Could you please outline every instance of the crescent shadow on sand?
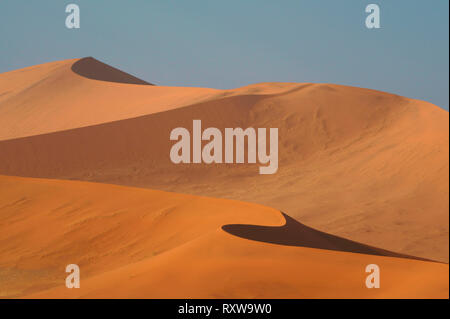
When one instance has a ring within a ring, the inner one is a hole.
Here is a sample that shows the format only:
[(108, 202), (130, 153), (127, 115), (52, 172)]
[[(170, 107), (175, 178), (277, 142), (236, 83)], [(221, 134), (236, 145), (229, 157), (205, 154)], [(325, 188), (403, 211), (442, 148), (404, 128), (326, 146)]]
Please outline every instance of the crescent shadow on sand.
[(87, 57), (79, 60), (73, 64), (71, 68), (73, 72), (79, 75), (90, 79), (111, 82), (130, 84), (149, 85), (154, 85), (115, 68), (101, 62), (91, 57)]
[(340, 237), (316, 230), (301, 223), (283, 213), (282, 214), (286, 221), (283, 226), (264, 226), (240, 224), (232, 224), (221, 226), (224, 231), (232, 235), (251, 240), (256, 241), (281, 245), (321, 249), (364, 254), (393, 257), (413, 259), (425, 261), (432, 261), (427, 259), (402, 254), (389, 251), (363, 244)]

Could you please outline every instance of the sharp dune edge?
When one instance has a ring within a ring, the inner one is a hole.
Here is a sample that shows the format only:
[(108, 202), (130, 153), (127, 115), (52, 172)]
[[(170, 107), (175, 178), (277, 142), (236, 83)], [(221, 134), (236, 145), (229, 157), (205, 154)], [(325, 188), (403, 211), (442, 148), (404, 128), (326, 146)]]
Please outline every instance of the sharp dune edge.
[[(448, 113), (431, 104), (377, 91), (329, 84), (263, 83), (231, 90), (155, 86), (91, 58), (55, 62), (0, 74), (0, 254), (0, 297), (34, 297), (93, 298), (97, 297), (178, 298), (336, 298), (448, 298), (448, 264), (415, 260), (409, 256), (448, 262), (449, 191), (448, 186)], [(176, 127), (191, 128), (192, 119), (201, 119), (203, 127), (279, 127), (279, 170), (276, 175), (260, 176), (255, 165), (173, 165), (169, 157), (169, 132)], [(64, 287), (64, 266), (70, 263), (78, 263), (82, 270), (82, 289), (69, 290)], [(365, 289), (365, 265), (377, 263), (383, 271), (381, 289)]]

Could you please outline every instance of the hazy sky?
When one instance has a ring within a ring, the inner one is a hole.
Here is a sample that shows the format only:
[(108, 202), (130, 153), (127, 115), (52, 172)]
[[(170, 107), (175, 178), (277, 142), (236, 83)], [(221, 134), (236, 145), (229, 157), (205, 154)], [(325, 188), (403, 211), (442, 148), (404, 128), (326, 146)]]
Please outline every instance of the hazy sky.
[[(363, 0), (214, 0), (137, 0), (133, 1), (95, 0), (62, 1), (58, 0), (0, 0), (0, 72), (51, 61), (78, 57), (91, 56), (150, 82), (161, 85), (213, 87), (227, 89), (258, 82), (278, 81), (287, 82), (327, 82), (371, 88), (429, 101), (449, 110), (449, 35), (449, 0), (387, 0), (383, 1)], [(65, 26), (65, 6), (70, 3), (79, 4), (81, 11), (81, 28), (69, 30)], [(366, 17), (365, 8), (370, 3), (377, 3), (381, 9), (381, 29), (367, 29), (364, 22)]]

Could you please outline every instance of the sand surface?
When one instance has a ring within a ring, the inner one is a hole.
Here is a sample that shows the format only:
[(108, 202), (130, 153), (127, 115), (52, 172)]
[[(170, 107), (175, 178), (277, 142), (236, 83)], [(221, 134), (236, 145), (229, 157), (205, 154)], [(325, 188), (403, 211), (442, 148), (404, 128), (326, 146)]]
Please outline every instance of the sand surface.
[[(94, 183), (0, 176), (0, 189), (3, 195), (0, 200), (2, 219), (0, 225), (0, 297), (60, 298), (367, 298), (448, 298), (448, 265), (405, 258), (391, 257), (392, 253), (339, 238), (328, 236), (312, 229), (296, 232), (292, 227), (284, 228), (286, 219), (278, 210), (251, 203), (178, 194), (152, 190)], [(80, 289), (66, 289), (65, 284), (65, 265), (74, 263), (79, 265), (82, 279)], [(367, 289), (365, 285), (365, 266), (374, 263), (380, 267), (382, 278), (381, 289)], [(283, 244), (272, 244), (270, 231), (258, 236), (252, 228), (283, 229), (276, 237), (292, 240)]]
[[(293, 83), (261, 83), (231, 90), (159, 86), (143, 81), (91, 58), (49, 63), (0, 74), (0, 297), (88, 298), (105, 297), (164, 298), (257, 298), (448, 298), (449, 218), (449, 118), (447, 112), (429, 103), (373, 90), (329, 84)], [(192, 119), (200, 119), (204, 127), (279, 128), (279, 169), (275, 175), (258, 175), (258, 164), (173, 164), (170, 160), (170, 131), (177, 126), (192, 129)], [(64, 285), (66, 264), (77, 263), (82, 269), (82, 288), (69, 290)], [(382, 289), (365, 288), (365, 265), (376, 263), (382, 268)]]
[[(128, 83), (134, 81), (125, 78), (123, 83), (114, 82), (121, 77), (92, 58), (51, 63), (6, 73), (0, 77), (0, 174), (8, 175), (83, 180), (140, 187), (253, 202), (276, 208), (303, 222), (320, 230), (368, 244), (412, 255), (448, 262), (449, 188), (448, 112), (428, 103), (372, 90), (328, 84), (264, 83), (232, 90), (168, 87)], [(258, 164), (223, 165), (219, 164), (174, 165), (168, 156), (173, 142), (169, 141), (170, 131), (176, 127), (192, 128), (192, 119), (201, 119), (203, 128), (248, 127), (279, 127), (279, 171), (273, 175), (258, 175)], [(103, 75), (101, 81), (75, 73), (73, 65), (78, 63)]]

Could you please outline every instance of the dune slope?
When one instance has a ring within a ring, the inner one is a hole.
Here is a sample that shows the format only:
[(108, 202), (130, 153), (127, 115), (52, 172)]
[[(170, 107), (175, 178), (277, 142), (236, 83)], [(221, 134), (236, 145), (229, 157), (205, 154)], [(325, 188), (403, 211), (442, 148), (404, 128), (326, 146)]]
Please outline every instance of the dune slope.
[[(328, 235), (312, 230), (305, 230), (302, 241), (294, 245), (268, 243), (266, 236), (259, 240), (245, 239), (223, 230), (226, 225), (242, 224), (279, 229), (285, 225), (285, 217), (274, 209), (255, 204), (119, 186), (94, 183), (0, 176), (0, 190), (5, 196), (0, 197), (0, 297), (63, 298), (214, 298), (218, 297), (229, 298), (328, 298), (335, 297), (414, 298), (448, 298), (448, 265), (410, 259), (391, 257), (393, 253), (340, 239), (333, 240), (334, 250), (309, 247), (323, 245)], [(382, 285), (380, 289), (365, 289), (365, 266), (375, 262), (381, 269)], [(65, 289), (65, 266), (72, 263), (79, 264), (81, 272), (81, 289)], [(356, 253), (350, 250), (365, 250), (368, 254)]]
[[(69, 60), (6, 73), (0, 77), (0, 174), (102, 182), (253, 202), (277, 208), (299, 221), (323, 231), (374, 246), (407, 254), (448, 262), (449, 188), (448, 112), (428, 103), (377, 91), (326, 84), (264, 83), (232, 90), (164, 87), (108, 81), (90, 78), (74, 72), (73, 67), (79, 60)], [(175, 165), (170, 161), (169, 152), (173, 142), (169, 141), (170, 130), (177, 127), (192, 129), (192, 119), (200, 119), (204, 128), (216, 127), (222, 130), (226, 127), (279, 127), (279, 171), (273, 175), (258, 175), (258, 165), (229, 165), (217, 164)], [(103, 68), (94, 60), (81, 60), (96, 67)]]
[[(91, 58), (84, 58), (54, 62), (4, 73), (0, 77), (0, 140), (9, 139), (93, 125), (148, 114), (182, 106), (209, 97), (216, 90), (199, 88), (187, 88), (181, 91), (175, 88), (152, 86), (143, 81)], [(173, 95), (174, 90), (179, 94)]]

